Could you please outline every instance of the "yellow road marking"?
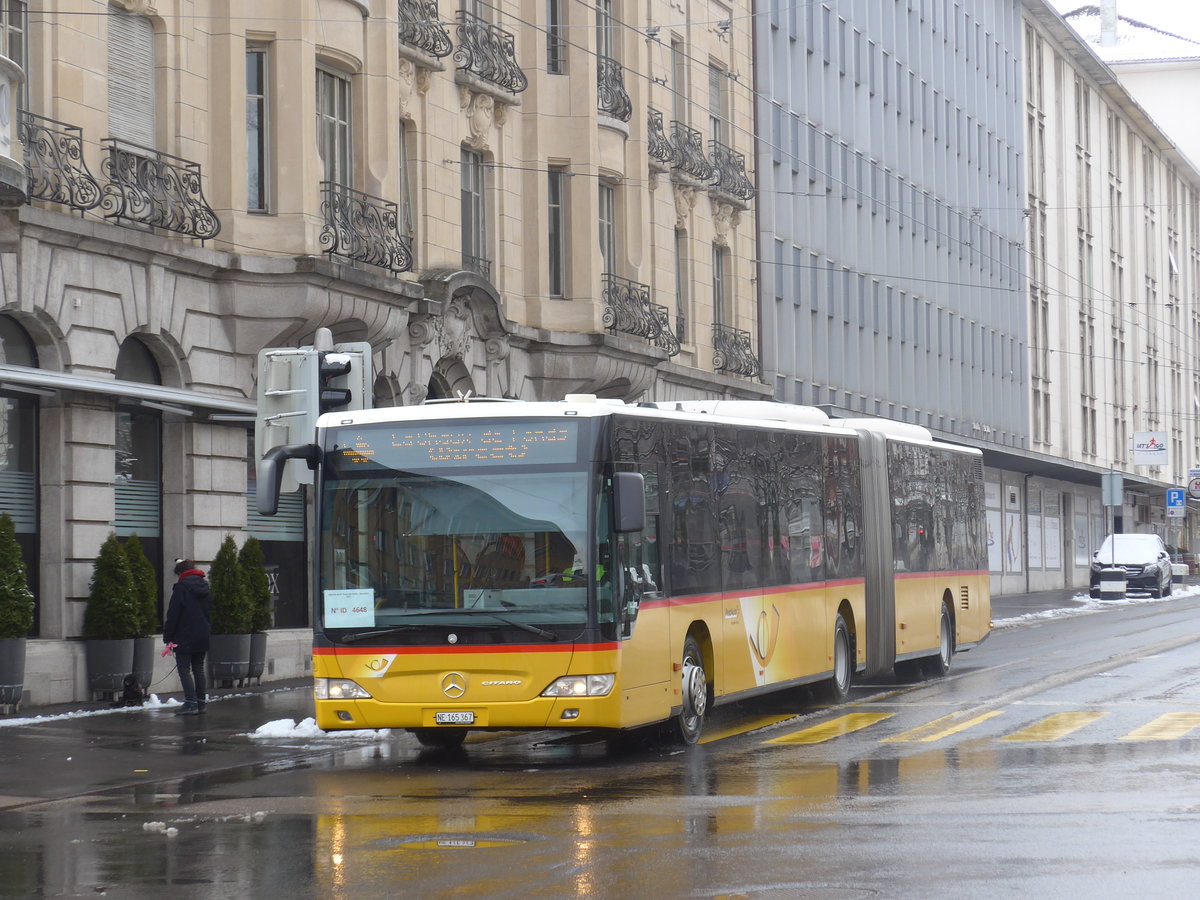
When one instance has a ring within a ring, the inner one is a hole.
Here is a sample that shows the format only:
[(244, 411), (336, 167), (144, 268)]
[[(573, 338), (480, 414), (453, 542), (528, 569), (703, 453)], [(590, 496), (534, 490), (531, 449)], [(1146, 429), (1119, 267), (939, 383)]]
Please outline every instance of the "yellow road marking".
[(961, 719), (964, 713), (956, 712), (934, 720), (924, 725), (891, 737), (885, 738), (880, 742), (932, 742), (960, 732), (1000, 715), (1003, 711), (995, 710), (967, 719)]
[(766, 743), (811, 744), (819, 743), (854, 732), (891, 717), (893, 713), (853, 713), (842, 716), (821, 724), (766, 741)]
[(706, 730), (699, 743), (706, 744), (766, 727), (795, 717), (793, 713), (785, 715), (776, 715), (760, 717), (719, 730), (711, 731)]
[(999, 738), (1000, 741), (1011, 742), (1046, 742), (1059, 739), (1105, 716), (1107, 712), (1073, 712), (1055, 714), (1016, 732)]
[(1181, 738), (1200, 724), (1200, 712), (1174, 712), (1164, 714), (1124, 736), (1119, 740), (1134, 741), (1167, 740)]

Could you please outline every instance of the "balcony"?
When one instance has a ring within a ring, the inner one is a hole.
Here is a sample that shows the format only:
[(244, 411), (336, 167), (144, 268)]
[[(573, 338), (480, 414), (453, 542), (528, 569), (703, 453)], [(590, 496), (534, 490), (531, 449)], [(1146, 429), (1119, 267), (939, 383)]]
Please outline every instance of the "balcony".
[(713, 327), (713, 369), (719, 373), (752, 377), (757, 377), (761, 371), (760, 361), (753, 353), (750, 333), (714, 322)]
[(220, 231), (222, 224), (203, 196), (200, 164), (149, 148), (107, 137), (100, 143), (106, 154), (102, 162), (102, 170), (108, 182), (102, 188), (101, 208), (108, 219), (125, 220), (190, 236), (202, 241), (215, 237)]
[(622, 65), (614, 59), (604, 56), (597, 56), (598, 68), (598, 113), (623, 122), (628, 122), (632, 115), (632, 103), (624, 85)]
[(647, 135), (647, 152), (652, 161), (659, 164), (656, 168), (660, 171), (665, 171), (671, 167), (674, 154), (672, 143), (664, 129), (662, 112), (651, 108), (648, 112)]
[(670, 358), (680, 353), (680, 341), (671, 327), (670, 315), (666, 307), (651, 302), (649, 286), (610, 274), (603, 274), (602, 297), (604, 301), (603, 323), (610, 333), (621, 333), (643, 338), (655, 346), (666, 351)]
[(754, 196), (755, 189), (746, 172), (744, 154), (736, 152), (719, 141), (711, 140), (710, 145), (712, 163), (715, 174), (714, 190), (740, 201), (747, 202)]
[(421, 52), (434, 59), (440, 59), (449, 55), (453, 49), (448, 32), (441, 22), (436, 0), (398, 0), (399, 41), (404, 45)]
[(380, 267), (394, 273), (411, 271), (413, 264), (410, 239), (398, 231), (398, 207), (396, 203), (378, 198), (333, 182), (325, 181), (321, 183), (324, 224), (319, 239), (321, 245), (329, 255)]
[(490, 281), (491, 277), (491, 263), (489, 259), (464, 253), (462, 257), (462, 266), (464, 270), (472, 272)]
[(515, 59), (515, 38), (511, 33), (464, 10), (459, 10), (457, 27), (458, 43), (453, 57), (458, 69), (512, 94), (524, 91), (529, 82)]
[(702, 136), (700, 132), (679, 121), (672, 121), (670, 140), (672, 148), (672, 157), (671, 166), (673, 170), (687, 176), (694, 181), (706, 184), (713, 180), (714, 172), (712, 164), (705, 155)]
[(64, 205), (82, 214), (100, 205), (102, 197), (100, 186), (87, 167), (83, 157), (83, 138), (81, 128), (20, 110), (18, 114), (18, 133), (24, 152), (29, 198)]

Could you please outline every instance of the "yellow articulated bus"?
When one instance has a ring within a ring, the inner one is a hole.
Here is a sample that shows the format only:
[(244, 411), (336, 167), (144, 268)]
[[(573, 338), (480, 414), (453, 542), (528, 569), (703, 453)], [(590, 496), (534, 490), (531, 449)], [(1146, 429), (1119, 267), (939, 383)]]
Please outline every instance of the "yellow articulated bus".
[(263, 457), (258, 486), (260, 511), (273, 512), (284, 460), (303, 457), (316, 471), (314, 662), (316, 722), (324, 729), (410, 728), (425, 746), (457, 746), (470, 729), (627, 729), (671, 721), (682, 742), (695, 743), (714, 704), (807, 683), (824, 682), (832, 700), (844, 699), (856, 674), (945, 674), (955, 652), (977, 645), (990, 629), (983, 472), (980, 452), (935, 441), (924, 428), (879, 419), (831, 420), (819, 409), (758, 401), (700, 401), (631, 405), (574, 394), (561, 402), (471, 401), (326, 414), (319, 419), (315, 443), (277, 447)]

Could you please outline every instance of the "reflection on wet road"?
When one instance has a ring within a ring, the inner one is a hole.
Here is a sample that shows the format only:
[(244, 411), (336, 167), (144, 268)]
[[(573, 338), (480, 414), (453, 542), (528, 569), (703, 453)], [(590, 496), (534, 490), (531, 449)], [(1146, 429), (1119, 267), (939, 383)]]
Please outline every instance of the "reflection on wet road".
[[(912, 685), (863, 685), (839, 708), (816, 707), (802, 691), (719, 709), (703, 745), (685, 750), (643, 741), (610, 746), (595, 735), (474, 734), (458, 754), (425, 752), (406, 734), (256, 747), (216, 714), (188, 755), (172, 747), (170, 776), (143, 781), (112, 775), (103, 790), (23, 803), (0, 813), (0, 894), (13, 895), (189, 896), (582, 898), (611, 897), (922, 897), (950, 891), (957, 897), (1193, 895), (1200, 854), (1195, 838), (1200, 822), (1200, 661), (1193, 650), (1200, 633), (1200, 600), (1146, 611), (1126, 611), (999, 632), (980, 649), (956, 659), (953, 677)], [(138, 741), (152, 773), (166, 766), (162, 721)], [(96, 753), (129, 749), (116, 733), (94, 733)], [(301, 715), (303, 698), (284, 699), (262, 713)], [(242, 745), (247, 744), (245, 764), (215, 764)]]

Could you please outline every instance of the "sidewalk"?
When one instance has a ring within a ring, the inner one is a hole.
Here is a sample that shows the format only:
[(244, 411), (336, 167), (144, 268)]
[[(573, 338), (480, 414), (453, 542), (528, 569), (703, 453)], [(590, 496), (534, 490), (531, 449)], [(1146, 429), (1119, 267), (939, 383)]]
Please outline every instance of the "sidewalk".
[(176, 716), (178, 696), (168, 699), (161, 695), (159, 704), (121, 709), (102, 703), (79, 703), (25, 710), (13, 716), (0, 716), (0, 796), (0, 810), (53, 799), (71, 797), (123, 787), (138, 791), (140, 786), (186, 778), (200, 771), (219, 780), (219, 773), (250, 765), (301, 756), (311, 741), (258, 741), (246, 737), (264, 724), (286, 718), (298, 722), (312, 715), (311, 679), (273, 683), (262, 686), (211, 693), (206, 713), (199, 716)]

